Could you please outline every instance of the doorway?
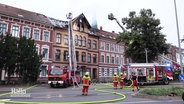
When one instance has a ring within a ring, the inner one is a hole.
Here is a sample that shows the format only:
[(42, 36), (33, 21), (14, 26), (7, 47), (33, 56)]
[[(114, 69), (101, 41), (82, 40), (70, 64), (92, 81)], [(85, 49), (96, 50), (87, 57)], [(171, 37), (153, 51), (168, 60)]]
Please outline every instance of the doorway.
[(92, 79), (97, 79), (97, 68), (93, 68), (92, 73)]

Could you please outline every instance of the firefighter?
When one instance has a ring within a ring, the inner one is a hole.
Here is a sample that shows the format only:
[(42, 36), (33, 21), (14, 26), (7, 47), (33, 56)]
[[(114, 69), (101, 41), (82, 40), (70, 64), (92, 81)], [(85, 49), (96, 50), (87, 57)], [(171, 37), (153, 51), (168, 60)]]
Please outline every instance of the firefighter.
[(137, 77), (138, 76), (134, 75), (132, 77), (132, 91), (134, 91), (134, 87), (138, 88), (137, 89), (138, 92), (139, 90), (137, 79)]
[(120, 73), (119, 79), (120, 85), (120, 89), (123, 89), (124, 83), (124, 77), (123, 73)]
[(89, 75), (89, 72), (86, 72), (82, 79), (83, 83), (82, 95), (86, 95), (87, 96), (88, 95), (88, 91), (91, 79)]
[(115, 91), (117, 89), (118, 85), (118, 77), (117, 73), (114, 73), (113, 80), (113, 84)]

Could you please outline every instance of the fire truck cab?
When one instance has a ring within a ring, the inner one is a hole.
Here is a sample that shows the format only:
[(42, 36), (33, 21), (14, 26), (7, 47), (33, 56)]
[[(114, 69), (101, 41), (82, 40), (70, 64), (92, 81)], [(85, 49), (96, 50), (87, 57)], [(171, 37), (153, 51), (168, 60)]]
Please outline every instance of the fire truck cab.
[(169, 80), (173, 80), (172, 71), (171, 67), (170, 67), (166, 65), (160, 65), (156, 63), (131, 63), (127, 65), (127, 79), (131, 79), (133, 75), (134, 76), (137, 76), (138, 83), (141, 85), (146, 84), (156, 83), (163, 84), (169, 84)]
[(53, 68), (49, 71), (48, 76), (48, 83), (50, 86), (51, 87), (59, 87), (61, 86), (66, 88), (67, 87), (73, 84), (73, 81), (76, 83), (74, 84), (79, 83), (80, 83), (80, 77), (78, 71), (75, 71), (75, 75), (74, 76), (74, 71), (71, 71), (71, 76), (69, 76), (69, 70), (68, 72), (67, 68)]

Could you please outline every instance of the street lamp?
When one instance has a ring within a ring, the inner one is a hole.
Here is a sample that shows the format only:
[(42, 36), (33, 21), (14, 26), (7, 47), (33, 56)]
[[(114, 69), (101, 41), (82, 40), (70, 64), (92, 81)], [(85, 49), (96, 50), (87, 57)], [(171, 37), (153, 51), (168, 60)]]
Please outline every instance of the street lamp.
[(182, 54), (180, 42), (180, 38), (179, 29), (178, 20), (177, 11), (176, 0), (174, 0), (175, 13), (176, 19), (177, 32), (178, 40), (179, 51), (180, 61), (181, 74), (183, 74), (182, 60)]
[(125, 31), (125, 29), (124, 28), (114, 16), (111, 12), (108, 16), (108, 19), (111, 20), (115, 20), (121, 28), (123, 31), (124, 33)]

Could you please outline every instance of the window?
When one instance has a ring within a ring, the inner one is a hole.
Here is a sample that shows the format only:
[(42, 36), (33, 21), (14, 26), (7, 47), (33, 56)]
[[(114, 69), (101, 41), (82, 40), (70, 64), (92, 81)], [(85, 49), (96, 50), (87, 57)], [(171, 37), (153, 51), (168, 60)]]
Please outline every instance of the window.
[(68, 38), (70, 37), (68, 35), (64, 35), (64, 44), (67, 45), (69, 44)]
[(36, 29), (35, 28), (33, 35), (33, 39), (38, 40), (40, 39), (40, 32), (39, 34), (40, 31)]
[(79, 46), (82, 46), (82, 36), (79, 36), (78, 42)]
[(91, 55), (92, 54), (88, 53), (88, 63), (91, 63)]
[(42, 77), (46, 77), (47, 75), (47, 65), (42, 65), (40, 71), (40, 76)]
[(119, 51), (118, 48), (119, 50), (119, 45), (116, 45), (116, 50), (114, 51), (118, 52)]
[(124, 62), (124, 58), (125, 57), (121, 56), (121, 63), (123, 66)]
[(77, 47), (78, 43), (78, 35), (75, 35), (75, 44)]
[(115, 62), (114, 56), (112, 56), (111, 59), (111, 63), (114, 64)]
[(97, 55), (95, 54), (93, 54), (93, 63), (97, 63)]
[(49, 53), (48, 52), (48, 48), (42, 48), (43, 59), (47, 60), (48, 58)]
[(80, 52), (76, 51), (76, 60), (79, 61), (79, 53)]
[(110, 70), (111, 69), (107, 68), (107, 76), (110, 76)]
[(105, 71), (103, 67), (101, 70), (101, 76), (105, 76)]
[(80, 30), (80, 23), (78, 23), (77, 26), (77, 30)]
[(86, 53), (84, 52), (82, 52), (82, 62), (85, 62), (86, 60)]
[(29, 27), (25, 27), (23, 28), (23, 32), (22, 36), (28, 38), (26, 39), (30, 38), (30, 28)]
[(7, 31), (7, 24), (5, 23), (0, 23), (0, 36), (1, 34), (5, 35)]
[(68, 51), (64, 51), (64, 58), (63, 56), (64, 60), (63, 58), (64, 61), (68, 61), (69, 57), (68, 59), (69, 54)]
[(123, 53), (124, 51), (124, 46), (120, 46), (120, 52)]
[(96, 51), (97, 47), (97, 43), (94, 39), (93, 44), (93, 49), (95, 49)]
[(100, 47), (100, 49), (104, 50), (105, 48), (105, 42), (101, 42)]
[(110, 57), (108, 56), (106, 56), (106, 63), (109, 63)]
[(82, 31), (84, 31), (84, 23), (82, 23), (81, 30)]
[(55, 60), (60, 60), (61, 51), (58, 49), (57, 48), (55, 55)]
[(114, 70), (116, 69), (112, 68), (112, 74), (116, 73), (115, 72)]
[(106, 45), (106, 50), (109, 51), (110, 49), (110, 44), (108, 42)]
[(111, 46), (111, 51), (114, 51), (115, 49), (115, 45), (113, 43)]
[(92, 40), (88, 39), (88, 49), (91, 49), (91, 41)]
[(61, 41), (61, 34), (60, 33), (56, 33), (56, 43), (59, 43), (60, 45)]
[(116, 64), (119, 64), (119, 56), (117, 56), (116, 59)]
[(101, 55), (101, 62), (104, 63), (104, 57), (105, 59), (104, 55)]
[(86, 38), (84, 36), (82, 39), (82, 46), (85, 47), (86, 47)]
[(36, 47), (36, 51), (38, 54), (39, 56), (39, 51), (40, 47), (37, 43)]
[(13, 25), (12, 26), (12, 36), (15, 37), (19, 37), (19, 26)]
[(43, 39), (42, 40), (46, 42), (49, 42), (49, 32), (48, 31), (44, 31), (43, 35)]

